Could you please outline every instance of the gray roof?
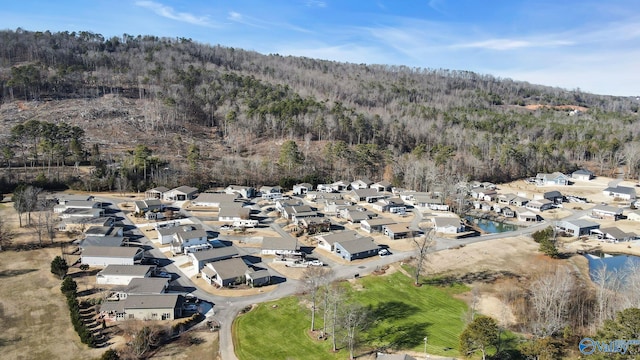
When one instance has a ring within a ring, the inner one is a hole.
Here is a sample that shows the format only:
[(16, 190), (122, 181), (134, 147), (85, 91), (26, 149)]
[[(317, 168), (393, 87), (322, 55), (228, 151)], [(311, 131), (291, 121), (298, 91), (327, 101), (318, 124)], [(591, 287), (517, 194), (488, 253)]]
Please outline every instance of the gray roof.
[(461, 226), (460, 220), (459, 218), (451, 217), (435, 217), (434, 216), (433, 221), (436, 227), (438, 227), (453, 226), (457, 228)]
[(246, 276), (254, 280), (258, 279), (269, 278), (271, 276), (268, 270), (266, 270), (262, 269), (264, 270), (250, 271), (252, 270), (247, 271)]
[(64, 210), (62, 214), (71, 215), (92, 215), (93, 217), (97, 217), (105, 211), (103, 209), (95, 208), (77, 208), (71, 207), (73, 208), (68, 208)]
[(179, 232), (189, 232), (193, 231), (202, 230), (203, 228), (201, 224), (187, 224), (185, 225), (177, 226), (162, 228), (158, 228), (157, 230), (159, 234), (163, 236), (168, 235), (172, 235)]
[(273, 250), (297, 250), (298, 246), (297, 239), (290, 237), (286, 238), (278, 237), (264, 237), (262, 243), (262, 249)]
[(198, 190), (197, 188), (188, 186), (182, 186), (172, 189), (172, 191), (187, 194), (192, 194), (197, 192)]
[(599, 223), (584, 219), (576, 219), (578, 220), (573, 220), (565, 221), (568, 223), (578, 227), (581, 228), (599, 227), (600, 225)]
[(377, 226), (388, 225), (396, 223), (394, 220), (387, 218), (375, 218), (377, 219), (373, 219), (363, 220), (362, 223), (366, 223), (370, 226)]
[(630, 236), (635, 234), (629, 234), (616, 227), (609, 227), (607, 228), (600, 228), (599, 230), (603, 233), (611, 236), (616, 239), (623, 239)]
[(101, 216), (103, 217), (89, 218), (74, 218), (64, 219), (62, 222), (66, 224), (80, 224), (93, 225), (106, 226), (114, 223), (114, 219), (111, 217), (107, 217)]
[(586, 169), (580, 169), (575, 171), (571, 174), (580, 175), (588, 175), (592, 176), (595, 174), (591, 171)]
[(552, 191), (544, 192), (543, 197), (547, 199), (552, 198), (562, 197), (563, 196), (560, 191), (554, 190)]
[(364, 189), (360, 189), (352, 190), (353, 193), (360, 198), (373, 197), (377, 197), (384, 196), (375, 189), (367, 188), (362, 188)]
[(297, 188), (304, 188), (311, 189), (313, 188), (312, 184), (308, 183), (301, 183), (299, 184), (295, 184), (294, 187)]
[(371, 185), (377, 185), (385, 187), (390, 187), (392, 184), (390, 182), (384, 180), (377, 182)]
[(356, 221), (360, 221), (365, 220), (370, 218), (369, 213), (367, 212), (355, 210), (356, 211), (348, 211), (348, 213), (347, 215), (351, 220)]
[(161, 278), (133, 278), (126, 287), (123, 292), (127, 294), (159, 294), (163, 292), (166, 288), (170, 279), (165, 278)]
[(194, 230), (186, 231), (180, 231), (176, 232), (174, 236), (178, 238), (176, 239), (183, 242), (186, 240), (198, 238), (207, 238), (207, 234), (205, 230), (203, 229), (192, 229)]
[(636, 194), (635, 188), (629, 187), (621, 186), (617, 185), (619, 186), (612, 187), (608, 187), (602, 191), (607, 192), (609, 192), (621, 194), (626, 194), (635, 196)]
[(68, 208), (93, 208), (98, 206), (99, 204), (98, 202), (87, 200), (68, 200), (67, 202), (66, 200), (64, 205)]
[(594, 211), (605, 212), (617, 214), (622, 214), (624, 209), (616, 207), (607, 205), (597, 205), (591, 210)]
[(118, 247), (122, 246), (123, 242), (129, 238), (124, 237), (108, 236), (88, 236), (80, 242), (79, 246), (84, 249), (91, 247)]
[(221, 279), (233, 279), (245, 275), (246, 271), (249, 269), (245, 263), (241, 258), (234, 258), (230, 259), (224, 260), (208, 263), (206, 267), (212, 267)]
[(248, 217), (250, 214), (250, 209), (246, 208), (243, 208), (241, 204), (237, 203), (225, 203), (224, 206), (221, 206), (219, 212), (218, 217)]
[(389, 231), (396, 234), (402, 233), (406, 233), (411, 231), (409, 228), (410, 223), (400, 223), (396, 224), (392, 224), (386, 225), (383, 227), (385, 228)]
[(336, 242), (341, 242), (354, 239), (359, 237), (359, 235), (356, 231), (352, 230), (348, 230), (335, 233), (320, 236), (322, 239), (330, 244), (332, 244)]
[(150, 295), (129, 295), (124, 301), (124, 309), (156, 309), (177, 308), (180, 296), (181, 295), (173, 294), (154, 294)]
[(104, 226), (92, 226), (84, 232), (87, 236), (98, 235), (106, 236), (111, 234), (112, 233), (117, 233), (121, 228), (122, 227)]
[(362, 237), (364, 238), (350, 239), (352, 240), (342, 241), (338, 242), (348, 253), (353, 254), (361, 253), (379, 249), (379, 246), (375, 243), (371, 237)]
[(132, 258), (139, 252), (143, 251), (142, 248), (136, 247), (111, 247), (94, 246), (85, 248), (80, 256), (85, 257), (96, 257), (101, 256), (101, 257), (124, 258)]
[(200, 193), (196, 199), (191, 202), (196, 203), (215, 203), (219, 204), (226, 203), (233, 203), (236, 199), (240, 198), (240, 195), (236, 193), (232, 194), (222, 193)]
[(194, 252), (189, 255), (193, 257), (198, 261), (205, 261), (213, 259), (217, 259), (231, 257), (235, 256), (239, 254), (237, 249), (233, 246), (226, 246), (224, 247), (214, 248), (206, 250)]
[(163, 193), (169, 191), (169, 189), (163, 186), (158, 186), (160, 187), (156, 187), (148, 190), (146, 191), (151, 192)]
[(127, 276), (144, 276), (152, 270), (155, 267), (151, 265), (108, 265), (97, 274), (104, 276), (118, 275)]

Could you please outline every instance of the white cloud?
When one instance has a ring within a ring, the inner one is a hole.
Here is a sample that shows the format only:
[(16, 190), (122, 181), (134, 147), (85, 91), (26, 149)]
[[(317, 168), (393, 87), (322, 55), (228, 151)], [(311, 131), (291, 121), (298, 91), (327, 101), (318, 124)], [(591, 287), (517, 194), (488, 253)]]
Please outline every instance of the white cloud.
[(189, 23), (195, 25), (210, 27), (215, 27), (217, 24), (212, 23), (207, 16), (197, 16), (190, 13), (185, 12), (181, 12), (175, 11), (172, 7), (161, 4), (153, 1), (146, 0), (142, 0), (135, 3), (138, 6), (146, 8), (151, 10), (158, 15), (167, 18), (178, 21)]
[(574, 43), (570, 41), (556, 40), (547, 41), (541, 40), (527, 40), (505, 39), (491, 39), (487, 40), (479, 41), (469, 43), (457, 44), (450, 46), (453, 48), (480, 48), (492, 50), (509, 50), (525, 48), (540, 47), (554, 47), (572, 45)]
[(305, 5), (308, 7), (315, 7), (322, 8), (326, 7), (326, 2), (318, 0), (306, 0)]

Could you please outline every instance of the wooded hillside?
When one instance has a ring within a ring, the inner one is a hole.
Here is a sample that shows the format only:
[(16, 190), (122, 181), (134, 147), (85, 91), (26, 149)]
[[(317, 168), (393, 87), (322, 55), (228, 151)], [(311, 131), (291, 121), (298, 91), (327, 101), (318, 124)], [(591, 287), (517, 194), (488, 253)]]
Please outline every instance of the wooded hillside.
[[(113, 188), (118, 180), (133, 188), (188, 182), (202, 187), (233, 182), (253, 185), (310, 181), (350, 180), (359, 176), (391, 180), (395, 185), (424, 190), (454, 177), (503, 181), (544, 172), (573, 170), (585, 164), (595, 172), (610, 174), (623, 168), (627, 177), (636, 178), (640, 162), (638, 99), (634, 98), (603, 96), (542, 86), (463, 71), (343, 63), (279, 55), (264, 55), (239, 49), (201, 44), (182, 38), (173, 39), (126, 35), (110, 38), (88, 32), (32, 32), (20, 30), (0, 32), (0, 116), (2, 156), (7, 167), (50, 167), (54, 158), (65, 164), (90, 163), (97, 167), (90, 179), (92, 188)], [(80, 127), (84, 134), (62, 137), (73, 140), (73, 148), (64, 145), (57, 159), (52, 152), (53, 144), (39, 145), (48, 136), (38, 128), (21, 133), (14, 128), (31, 120)]]

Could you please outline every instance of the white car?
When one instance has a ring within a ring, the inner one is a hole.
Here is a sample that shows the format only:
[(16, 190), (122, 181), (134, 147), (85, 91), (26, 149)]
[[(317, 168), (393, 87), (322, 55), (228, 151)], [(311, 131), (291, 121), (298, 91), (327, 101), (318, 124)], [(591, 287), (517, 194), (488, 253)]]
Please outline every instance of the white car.
[(220, 227), (220, 230), (230, 230), (233, 228), (229, 225), (224, 225)]
[(324, 266), (323, 262), (322, 262), (318, 260), (312, 260), (308, 262), (308, 265), (311, 266), (320, 266), (320, 267)]
[(390, 252), (386, 249), (381, 249), (378, 251), (378, 255), (382, 257), (383, 256), (384, 256), (390, 255)]

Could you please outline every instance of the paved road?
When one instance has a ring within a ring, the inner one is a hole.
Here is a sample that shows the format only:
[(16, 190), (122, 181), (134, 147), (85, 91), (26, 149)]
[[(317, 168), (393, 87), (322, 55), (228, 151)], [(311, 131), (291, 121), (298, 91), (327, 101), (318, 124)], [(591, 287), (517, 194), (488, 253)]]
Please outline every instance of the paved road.
[[(193, 289), (191, 293), (201, 299), (213, 303), (215, 312), (212, 318), (219, 322), (221, 326), (219, 333), (220, 349), (220, 355), (222, 359), (237, 360), (234, 350), (231, 327), (234, 319), (241, 310), (250, 305), (278, 299), (298, 293), (301, 287), (301, 281), (287, 279), (272, 291), (244, 297), (225, 297), (213, 295), (200, 289), (186, 276), (178, 276), (174, 283), (186, 289)], [(325, 257), (320, 258), (329, 264), (331, 269), (331, 280), (349, 279), (357, 275), (364, 276), (383, 266), (405, 260), (412, 256), (413, 251), (406, 252), (396, 252), (388, 256), (374, 258), (358, 266), (336, 263)], [(432, 251), (439, 251), (473, 243), (528, 234), (546, 228), (551, 222), (547, 220), (525, 228), (510, 232), (490, 234), (459, 239), (437, 238), (436, 245)], [(142, 235), (141, 242), (144, 246), (154, 247), (148, 253), (152, 256), (159, 259), (168, 259), (137, 227), (131, 231), (136, 235)], [(135, 226), (116, 205), (127, 200), (100, 197), (96, 197), (97, 201), (112, 203), (112, 208), (117, 210), (116, 216), (123, 218), (122, 223), (128, 226)], [(169, 263), (164, 267), (169, 273), (182, 274), (182, 270), (169, 259), (162, 263)], [(283, 237), (292, 237), (276, 223), (270, 223), (271, 228)], [(418, 224), (422, 221), (422, 214), (414, 208), (415, 217), (411, 223), (412, 228), (418, 228)], [(587, 214), (588, 210), (574, 212), (562, 220), (571, 220), (579, 218)], [(206, 230), (213, 230), (197, 218), (191, 217), (192, 221), (203, 225)], [(187, 216), (192, 215), (187, 211), (181, 209), (181, 213)]]

